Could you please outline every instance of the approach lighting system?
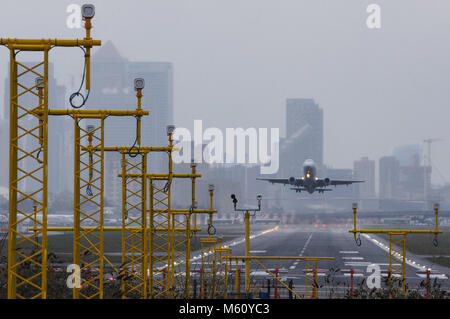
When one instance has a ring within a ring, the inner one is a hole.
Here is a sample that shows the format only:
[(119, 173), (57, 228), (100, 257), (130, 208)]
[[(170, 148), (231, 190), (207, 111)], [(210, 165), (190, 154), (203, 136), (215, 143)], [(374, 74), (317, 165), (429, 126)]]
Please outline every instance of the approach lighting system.
[(44, 87), (44, 79), (41, 77), (36, 77), (35, 82), (35, 84), (38, 86), (35, 88), (39, 89), (43, 89)]
[(138, 89), (143, 89), (145, 86), (145, 80), (142, 78), (137, 78), (135, 79), (134, 80), (134, 88), (137, 92)]
[(83, 6), (82, 4), (81, 11), (83, 20), (88, 19), (90, 19), (94, 17), (95, 13), (95, 6), (92, 4), (84, 4)]
[(173, 133), (175, 129), (175, 125), (167, 125), (166, 129), (167, 133), (167, 135), (173, 134)]

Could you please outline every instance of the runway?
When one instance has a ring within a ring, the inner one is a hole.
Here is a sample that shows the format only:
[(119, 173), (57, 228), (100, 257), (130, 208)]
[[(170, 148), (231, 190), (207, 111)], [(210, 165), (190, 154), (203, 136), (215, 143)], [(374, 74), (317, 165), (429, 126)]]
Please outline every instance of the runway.
[[(276, 230), (264, 233), (260, 232), (252, 233), (250, 249), (253, 256), (288, 256), (319, 257), (335, 257), (335, 260), (321, 260), (318, 265), (319, 297), (337, 297), (348, 289), (350, 282), (350, 269), (354, 269), (354, 282), (356, 287), (372, 273), (367, 271), (367, 266), (375, 264), (381, 268), (382, 280), (387, 276), (389, 264), (389, 256), (386, 243), (381, 239), (375, 236), (361, 235), (361, 246), (357, 246), (352, 234), (348, 233), (348, 229), (320, 225), (319, 227), (303, 226), (280, 227)], [(449, 280), (450, 268), (434, 265), (420, 257), (407, 253), (406, 279), (409, 288), (416, 289), (425, 278), (425, 268), (431, 268), (431, 280), (437, 279), (443, 289), (449, 289)], [(278, 269), (279, 275), (286, 283), (292, 279), (295, 291), (302, 293), (305, 281), (304, 268), (304, 260), (263, 260), (264, 266), (272, 270)], [(268, 278), (273, 278), (265, 272), (263, 268), (253, 261), (251, 265), (251, 277), (261, 290)], [(225, 243), (225, 245), (232, 249), (232, 256), (245, 256), (244, 240), (240, 239)], [(240, 268), (244, 269), (244, 265), (240, 262)], [(382, 281), (381, 287), (385, 286)]]

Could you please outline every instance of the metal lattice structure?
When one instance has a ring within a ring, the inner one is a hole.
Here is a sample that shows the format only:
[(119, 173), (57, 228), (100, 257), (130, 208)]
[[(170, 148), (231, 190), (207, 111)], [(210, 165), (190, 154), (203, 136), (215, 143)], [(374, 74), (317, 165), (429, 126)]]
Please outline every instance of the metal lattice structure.
[(149, 176), (150, 184), (149, 182), (150, 198), (149, 202), (150, 226), (150, 245), (149, 268), (151, 273), (149, 282), (150, 298), (170, 298), (172, 295), (169, 290), (171, 284), (170, 279), (171, 267), (170, 269), (171, 245), (171, 226), (170, 203), (170, 187), (167, 187), (168, 183), (163, 180), (156, 180)]
[[(147, 298), (148, 270), (148, 245), (147, 226), (146, 189), (147, 184), (146, 177), (147, 154), (136, 154), (132, 156), (122, 151), (122, 263), (120, 271), (120, 277), (122, 281), (122, 298), (138, 298), (143, 299)], [(132, 173), (138, 174), (127, 176)]]
[(216, 256), (215, 251), (217, 242), (217, 238), (208, 237), (200, 239), (201, 247), (201, 291), (200, 295), (201, 298), (210, 299), (214, 297), (214, 293), (216, 285)]
[(190, 265), (189, 261), (190, 257), (190, 247), (191, 243), (190, 238), (191, 231), (190, 226), (191, 221), (190, 212), (171, 212), (172, 232), (172, 240), (173, 246), (171, 260), (172, 261), (173, 277), (172, 285), (174, 290), (174, 296), (180, 298), (187, 298), (189, 294)]
[[(318, 284), (317, 280), (318, 262), (317, 260), (311, 260), (305, 259), (305, 266), (304, 270), (305, 278), (304, 292), (304, 296), (305, 300), (307, 298), (316, 299), (317, 297)], [(310, 262), (308, 265), (308, 261)]]
[(74, 116), (75, 129), (74, 194), (74, 236), (73, 259), (75, 264), (80, 266), (80, 288), (74, 286), (73, 297), (79, 299), (103, 298), (104, 242), (104, 214), (103, 210), (104, 198), (104, 118), (96, 119), (94, 124), (90, 124), (83, 128), (78, 118)]
[[(437, 245), (437, 241), (438, 235), (443, 231), (438, 229), (438, 216), (439, 204), (434, 204), (435, 226), (434, 230), (415, 230), (409, 229), (407, 230), (403, 229), (367, 230), (357, 229), (356, 217), (357, 213), (357, 204), (353, 203), (352, 207), (353, 211), (353, 229), (348, 231), (353, 234), (356, 242), (359, 246), (361, 242), (359, 235), (361, 233), (365, 234), (369, 233), (374, 234), (387, 234), (389, 239), (389, 267), (388, 271), (389, 297), (392, 298), (394, 290), (398, 290), (394, 286), (394, 282), (399, 282), (402, 288), (401, 292), (404, 298), (406, 295), (406, 238), (407, 234), (434, 234), (434, 244)], [(396, 266), (398, 263), (400, 267)]]
[(394, 289), (394, 283), (400, 281), (400, 285), (402, 286), (402, 290), (406, 290), (406, 233), (395, 233), (391, 232), (388, 233), (389, 239), (389, 267), (388, 274), (389, 284), (392, 289)]
[(231, 267), (231, 259), (229, 259), (231, 252), (230, 248), (222, 248), (220, 244), (220, 247), (215, 249), (216, 271), (216, 280), (215, 287), (213, 295), (215, 299), (216, 298), (224, 299), (228, 298), (228, 274)]
[[(45, 45), (35, 49), (43, 52), (43, 61), (33, 66), (29, 67), (17, 60), (17, 55), (20, 50), (26, 50), (28, 45), (9, 44), (10, 54), (10, 159), (8, 254), (8, 298), (46, 298), (47, 272), (47, 181), (48, 159), (48, 55), (51, 45)], [(25, 80), (27, 75), (34, 75), (43, 79), (44, 93), (43, 98), (38, 93), (34, 92), (40, 84)], [(33, 225), (38, 226), (34, 232), (29, 232), (27, 228)], [(31, 104), (33, 100), (37, 103)]]

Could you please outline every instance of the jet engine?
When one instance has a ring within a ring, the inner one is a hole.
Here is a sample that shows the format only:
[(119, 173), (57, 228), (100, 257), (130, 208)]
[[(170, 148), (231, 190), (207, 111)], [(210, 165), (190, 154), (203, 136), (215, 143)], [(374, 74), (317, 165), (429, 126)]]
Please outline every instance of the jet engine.
[(325, 178), (324, 181), (325, 185), (329, 185), (330, 183), (330, 179), (329, 178)]
[(295, 177), (290, 177), (289, 180), (290, 185), (295, 185), (295, 179), (296, 181)]

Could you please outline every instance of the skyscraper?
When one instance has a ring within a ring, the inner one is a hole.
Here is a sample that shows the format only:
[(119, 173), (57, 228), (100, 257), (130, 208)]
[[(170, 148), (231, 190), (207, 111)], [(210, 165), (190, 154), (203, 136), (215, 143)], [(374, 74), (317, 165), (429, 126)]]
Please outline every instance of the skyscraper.
[[(115, 46), (109, 41), (94, 54), (92, 60), (92, 89), (87, 103), (88, 107), (99, 109), (136, 109), (137, 101), (132, 81), (137, 77), (145, 79), (145, 87), (143, 91), (142, 107), (150, 112), (149, 116), (142, 117), (142, 145), (167, 145), (166, 126), (173, 123), (173, 81), (172, 64), (167, 62), (132, 62), (121, 56)], [(132, 118), (108, 118), (105, 122), (105, 145), (112, 146), (119, 146), (132, 145), (136, 135), (136, 120)]]
[(366, 182), (355, 184), (356, 196), (363, 199), (371, 199), (375, 198), (375, 161), (371, 160), (367, 157), (363, 157), (359, 160), (354, 162), (354, 174), (356, 180), (363, 180)]
[(281, 146), (281, 167), (288, 170), (284, 172), (287, 174), (299, 174), (301, 170), (301, 166), (306, 159), (310, 158), (314, 160), (320, 170), (323, 165), (323, 111), (313, 99), (294, 98), (296, 99), (287, 99), (286, 106), (286, 137)]
[(385, 156), (380, 158), (379, 163), (379, 199), (394, 199), (399, 196), (400, 168), (399, 161), (393, 156)]
[[(92, 57), (91, 91), (85, 108), (97, 109), (134, 110), (137, 106), (137, 100), (134, 88), (134, 78), (142, 78), (146, 81), (142, 99), (142, 108), (149, 111), (149, 115), (141, 117), (141, 146), (164, 146), (168, 144), (166, 132), (166, 126), (173, 123), (173, 81), (172, 64), (167, 62), (136, 62), (130, 61), (121, 55), (111, 41), (104, 43)], [(136, 119), (132, 117), (110, 117), (105, 120), (105, 146), (132, 146), (136, 140)], [(120, 167), (120, 156), (111, 155), (105, 156), (105, 184), (109, 190), (110, 201), (116, 205), (120, 203), (121, 191), (121, 181), (116, 172)], [(162, 173), (167, 170), (167, 153), (152, 153), (148, 156), (147, 171)]]

